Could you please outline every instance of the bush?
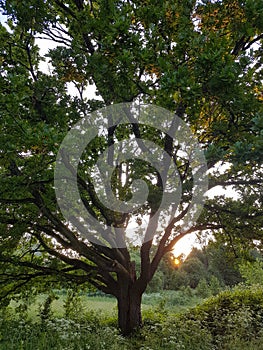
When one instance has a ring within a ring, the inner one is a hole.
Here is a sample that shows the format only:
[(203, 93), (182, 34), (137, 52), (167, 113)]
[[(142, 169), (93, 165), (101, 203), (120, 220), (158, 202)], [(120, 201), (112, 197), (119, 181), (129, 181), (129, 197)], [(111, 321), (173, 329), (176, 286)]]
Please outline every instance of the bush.
[(206, 298), (212, 295), (211, 291), (209, 287), (209, 285), (205, 278), (202, 278), (199, 282), (196, 289), (196, 294), (201, 297), (204, 298)]
[(219, 281), (217, 277), (213, 276), (212, 275), (208, 283), (205, 278), (203, 278), (201, 279), (198, 284), (196, 290), (196, 294), (201, 297), (204, 298), (210, 297), (210, 296), (214, 295), (214, 296), (218, 294), (222, 288)]
[(152, 293), (144, 294), (143, 297), (143, 303), (147, 305), (150, 305), (155, 306), (163, 304), (166, 308), (170, 308), (172, 306), (183, 306), (188, 305), (193, 301), (193, 297), (194, 295), (192, 290), (189, 286), (187, 287), (182, 287), (181, 290), (176, 291), (172, 290), (165, 290), (161, 292), (157, 293)]
[(65, 317), (68, 318), (75, 319), (79, 317), (79, 316), (82, 312), (83, 307), (81, 301), (79, 293), (71, 289), (68, 289), (67, 292), (66, 298), (63, 305), (65, 312)]
[(251, 287), (239, 286), (231, 290), (223, 291), (216, 296), (208, 299), (202, 304), (190, 310), (181, 317), (182, 320), (187, 320), (200, 321), (203, 328), (207, 329), (211, 334), (214, 340), (214, 345), (219, 343), (222, 349), (225, 342), (233, 342), (236, 338), (240, 341), (249, 341), (262, 335), (263, 319), (263, 288), (257, 287)]
[(41, 322), (43, 326), (45, 322), (45, 321), (53, 316), (53, 313), (51, 309), (52, 302), (57, 299), (58, 299), (58, 297), (52, 290), (42, 304), (39, 305), (39, 311), (38, 316), (40, 316)]

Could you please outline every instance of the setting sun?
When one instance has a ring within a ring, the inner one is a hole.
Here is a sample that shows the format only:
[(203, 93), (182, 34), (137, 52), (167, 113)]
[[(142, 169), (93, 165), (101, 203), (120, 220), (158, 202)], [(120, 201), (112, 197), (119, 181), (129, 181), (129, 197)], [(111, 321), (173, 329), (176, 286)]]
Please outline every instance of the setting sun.
[(177, 258), (173, 258), (173, 262), (175, 266), (179, 266), (180, 262), (181, 261)]

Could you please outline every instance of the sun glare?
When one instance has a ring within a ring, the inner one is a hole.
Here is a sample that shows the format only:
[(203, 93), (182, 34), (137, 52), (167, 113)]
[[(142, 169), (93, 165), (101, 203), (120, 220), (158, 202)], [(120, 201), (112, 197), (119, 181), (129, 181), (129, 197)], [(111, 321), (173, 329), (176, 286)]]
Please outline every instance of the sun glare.
[(180, 260), (177, 258), (175, 256), (172, 260), (174, 265), (177, 266), (181, 265), (180, 264)]

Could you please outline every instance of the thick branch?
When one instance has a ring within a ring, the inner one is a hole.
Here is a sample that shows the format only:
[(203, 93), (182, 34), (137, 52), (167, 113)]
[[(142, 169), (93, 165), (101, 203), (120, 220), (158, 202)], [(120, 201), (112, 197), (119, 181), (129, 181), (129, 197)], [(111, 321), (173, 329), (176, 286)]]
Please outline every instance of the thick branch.
[(165, 248), (165, 253), (169, 252), (170, 251), (174, 248), (174, 246), (178, 241), (180, 239), (186, 235), (197, 231), (210, 230), (222, 229), (222, 225), (218, 224), (204, 224), (202, 225), (197, 225), (192, 227), (185, 231), (180, 232)]
[(210, 189), (217, 186), (225, 186), (244, 185), (258, 185), (263, 184), (263, 178), (261, 179), (254, 179), (242, 180), (244, 179), (238, 180), (225, 180), (227, 181), (221, 180), (210, 179), (209, 184), (208, 188)]

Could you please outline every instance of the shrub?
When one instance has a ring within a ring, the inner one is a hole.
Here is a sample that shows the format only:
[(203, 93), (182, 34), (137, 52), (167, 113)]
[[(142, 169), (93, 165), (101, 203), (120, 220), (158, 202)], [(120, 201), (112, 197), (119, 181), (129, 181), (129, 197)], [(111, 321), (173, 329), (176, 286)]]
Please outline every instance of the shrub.
[(262, 335), (263, 317), (263, 288), (257, 287), (251, 287), (239, 286), (231, 290), (227, 290), (220, 293), (216, 296), (208, 299), (202, 304), (190, 310), (180, 317), (183, 320), (187, 320), (200, 321), (203, 328), (207, 329), (211, 334), (214, 340), (214, 344), (219, 343), (222, 349), (222, 344), (227, 340), (228, 342), (237, 339), (244, 341), (248, 341), (261, 335)]
[(207, 282), (205, 278), (202, 278), (199, 282), (196, 289), (196, 294), (201, 297), (204, 298), (206, 298), (212, 295), (211, 291)]
[(218, 294), (222, 289), (222, 288), (218, 279), (216, 276), (211, 276), (210, 280), (208, 281), (204, 278), (201, 279), (198, 284), (196, 290), (196, 294), (201, 297), (204, 298), (210, 297), (210, 296), (214, 295), (214, 296)]
[(83, 309), (79, 293), (71, 289), (68, 289), (65, 301), (63, 305), (65, 312), (65, 316), (66, 318), (75, 319), (79, 318), (82, 312), (82, 308)]
[(41, 321), (42, 325), (44, 324), (47, 319), (52, 317), (53, 314), (51, 309), (51, 305), (54, 300), (58, 299), (58, 298), (52, 290), (42, 304), (39, 304), (39, 311), (38, 316), (40, 316)]

